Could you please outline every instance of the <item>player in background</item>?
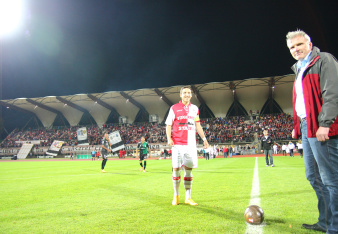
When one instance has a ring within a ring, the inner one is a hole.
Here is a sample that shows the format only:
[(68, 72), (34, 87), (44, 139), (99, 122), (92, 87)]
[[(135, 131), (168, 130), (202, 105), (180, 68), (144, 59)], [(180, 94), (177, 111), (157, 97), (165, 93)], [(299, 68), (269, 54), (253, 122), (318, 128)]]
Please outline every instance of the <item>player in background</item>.
[(107, 172), (104, 169), (107, 161), (108, 159), (107, 157), (109, 152), (111, 152), (111, 148), (110, 150), (111, 144), (109, 140), (108, 132), (105, 132), (104, 137), (102, 139), (102, 151), (101, 149), (102, 159), (103, 159), (101, 165), (101, 172)]
[(286, 150), (287, 146), (284, 142), (283, 144), (282, 146), (282, 150), (283, 156), (287, 156)]
[(212, 158), (216, 158), (217, 157), (219, 152), (218, 149), (218, 145), (214, 145), (214, 157)]
[[(148, 153), (148, 149), (150, 149), (150, 148), (149, 144), (145, 141), (145, 137), (141, 137), (141, 141), (137, 144), (136, 153), (137, 155), (139, 150), (139, 159), (140, 167), (141, 165), (140, 171), (146, 172), (146, 161)], [(142, 165), (142, 161), (144, 162)], [(150, 155), (150, 150), (149, 153)]]
[(224, 158), (227, 158), (227, 148), (225, 145), (223, 148), (223, 154)]
[(294, 157), (294, 153), (295, 145), (290, 141), (288, 145), (288, 146), (290, 150), (290, 157)]
[(299, 141), (297, 143), (297, 148), (299, 153), (302, 159), (303, 155), (303, 149), (302, 142), (299, 138)]
[(179, 188), (181, 179), (180, 172), (182, 167), (184, 171), (185, 203), (194, 206), (199, 205), (191, 199), (192, 179), (193, 181), (192, 169), (197, 168), (198, 164), (196, 141), (196, 131), (203, 140), (204, 148), (208, 148), (209, 146), (200, 123), (199, 114), (199, 110), (197, 106), (190, 103), (192, 96), (192, 92), (190, 86), (183, 86), (180, 91), (180, 95), (181, 101), (171, 107), (166, 122), (166, 130), (168, 145), (172, 147), (172, 164), (173, 170), (172, 178), (174, 190), (174, 197), (171, 205), (179, 205)]
[(278, 147), (276, 143), (273, 145), (273, 150), (274, 154), (278, 154)]
[(205, 159), (208, 160), (210, 159), (210, 156), (211, 148), (209, 147), (203, 150), (205, 150)]

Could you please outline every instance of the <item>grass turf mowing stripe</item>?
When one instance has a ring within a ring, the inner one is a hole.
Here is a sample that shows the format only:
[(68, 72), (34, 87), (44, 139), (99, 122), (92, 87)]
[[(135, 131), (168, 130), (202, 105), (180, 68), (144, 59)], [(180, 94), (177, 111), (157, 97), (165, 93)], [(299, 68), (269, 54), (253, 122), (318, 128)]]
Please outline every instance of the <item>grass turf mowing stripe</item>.
[[(255, 164), (254, 173), (253, 177), (251, 194), (250, 205), (255, 205), (260, 206), (260, 200), (261, 202), (260, 195), (260, 186), (259, 182), (258, 163), (258, 159), (256, 156)], [(246, 233), (254, 233), (256, 234), (263, 233), (263, 226), (265, 225), (255, 225), (249, 224), (247, 223)]]
[[(218, 158), (211, 160), (199, 159), (199, 168), (194, 171), (193, 199), (200, 204), (194, 207), (184, 204), (173, 207), (171, 203), (173, 190), (171, 180), (171, 160), (151, 160), (148, 173), (140, 172), (138, 160), (109, 160), (106, 169), (107, 173), (101, 173), (101, 161), (80, 160), (68, 161), (38, 161), (0, 162), (0, 233), (164, 233), (244, 233), (246, 229), (243, 213), (250, 200), (254, 170), (255, 160), (258, 160), (261, 205), (264, 209), (266, 224), (263, 233), (309, 233), (300, 227), (304, 221), (314, 220), (318, 217), (317, 200), (312, 188), (305, 177), (303, 158), (276, 157), (276, 167), (266, 167), (264, 157), (241, 157), (228, 159)], [(184, 186), (180, 186), (180, 192), (184, 192)]]

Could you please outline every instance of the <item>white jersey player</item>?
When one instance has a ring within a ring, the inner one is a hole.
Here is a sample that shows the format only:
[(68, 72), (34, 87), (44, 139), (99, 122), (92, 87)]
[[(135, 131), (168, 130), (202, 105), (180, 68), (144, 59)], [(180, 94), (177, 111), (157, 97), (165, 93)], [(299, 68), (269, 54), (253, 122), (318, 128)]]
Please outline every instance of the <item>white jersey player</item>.
[(191, 199), (192, 175), (192, 169), (197, 168), (198, 164), (196, 141), (196, 131), (203, 140), (204, 148), (208, 148), (209, 146), (200, 123), (199, 114), (199, 110), (197, 106), (190, 103), (192, 95), (191, 88), (186, 86), (181, 88), (180, 93), (181, 101), (171, 107), (166, 122), (166, 129), (168, 145), (172, 146), (172, 161), (173, 173), (172, 178), (174, 190), (174, 198), (171, 205), (179, 205), (179, 187), (181, 178), (180, 173), (181, 168), (185, 168), (184, 169), (185, 203), (191, 205), (198, 205)]
[(214, 157), (214, 148), (213, 147), (209, 147), (209, 155), (210, 159), (213, 159)]

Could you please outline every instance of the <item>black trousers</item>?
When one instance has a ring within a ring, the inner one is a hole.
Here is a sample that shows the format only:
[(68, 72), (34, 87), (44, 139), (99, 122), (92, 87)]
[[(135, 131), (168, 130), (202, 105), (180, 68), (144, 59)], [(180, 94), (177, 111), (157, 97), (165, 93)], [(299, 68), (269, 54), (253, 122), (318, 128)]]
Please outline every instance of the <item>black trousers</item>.
[(106, 163), (108, 159), (107, 158), (103, 158), (101, 166), (102, 171), (105, 167)]

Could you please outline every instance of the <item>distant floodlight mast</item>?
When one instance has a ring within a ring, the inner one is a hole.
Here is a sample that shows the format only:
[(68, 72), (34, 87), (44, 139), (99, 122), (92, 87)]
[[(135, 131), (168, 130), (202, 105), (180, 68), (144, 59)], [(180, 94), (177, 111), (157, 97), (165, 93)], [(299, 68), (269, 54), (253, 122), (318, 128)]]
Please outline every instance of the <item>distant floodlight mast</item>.
[(9, 37), (13, 35), (19, 30), (23, 23), (24, 13), (24, 0), (0, 0), (0, 39), (5, 37)]

